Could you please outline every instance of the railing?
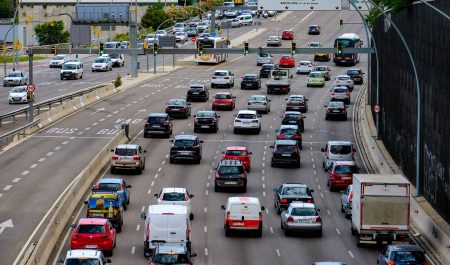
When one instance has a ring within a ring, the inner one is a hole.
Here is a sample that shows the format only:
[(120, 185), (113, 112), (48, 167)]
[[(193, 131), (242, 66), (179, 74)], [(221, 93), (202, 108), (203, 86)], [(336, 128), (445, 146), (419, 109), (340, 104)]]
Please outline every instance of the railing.
[(36, 119), (36, 120), (11, 131), (4, 134), (0, 136), (0, 147), (3, 147), (7, 145), (13, 141), (15, 136), (17, 136), (17, 139), (20, 140), (21, 136), (24, 137), (26, 136), (25, 132), (27, 129), (40, 123), (40, 119)]

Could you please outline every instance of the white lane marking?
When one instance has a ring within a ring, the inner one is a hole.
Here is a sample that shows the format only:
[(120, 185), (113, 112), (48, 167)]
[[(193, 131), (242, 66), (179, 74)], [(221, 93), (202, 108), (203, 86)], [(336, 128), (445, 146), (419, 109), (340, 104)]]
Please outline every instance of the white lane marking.
[(319, 191), (321, 188), (321, 186), (319, 184), (318, 187)]
[(215, 161), (217, 159), (217, 155), (215, 155), (214, 158)]
[(154, 179), (158, 178), (158, 174), (155, 174), (154, 178), (156, 178)]
[[(146, 205), (142, 206), (141, 211), (141, 212), (145, 211), (145, 206)], [(151, 190), (150, 189), (150, 191), (151, 191)]]
[(348, 252), (352, 259), (353, 257), (354, 259), (354, 256), (352, 252), (350, 251), (348, 251)]
[(105, 118), (103, 118), (99, 120), (102, 122), (105, 121)]
[(185, 134), (184, 130), (183, 132), (182, 130), (181, 134)]
[(140, 224), (138, 224), (136, 228), (136, 231), (139, 231), (140, 229)]
[(93, 123), (92, 125), (93, 127), (98, 125), (98, 123)]
[(205, 248), (205, 256), (208, 256), (208, 250), (209, 249)]
[(208, 181), (206, 184), (207, 189), (208, 187), (209, 189), (210, 184)]
[(281, 255), (279, 249), (276, 249), (277, 256), (280, 257)]
[(266, 214), (269, 214), (269, 211), (267, 207), (265, 210)]
[(204, 232), (207, 233), (207, 226), (204, 226)]
[(166, 161), (164, 159), (161, 164), (164, 165)]
[(262, 188), (265, 189), (265, 185), (266, 184), (262, 183)]
[(41, 162), (45, 161), (46, 158), (42, 158), (38, 159), (39, 162)]
[(211, 175), (208, 175), (208, 180), (211, 179)]
[(264, 175), (263, 177), (262, 175), (262, 181), (266, 180), (265, 179)]
[(338, 235), (341, 235), (341, 233), (339, 229), (337, 228), (336, 227), (336, 231)]
[(135, 252), (135, 247), (133, 246), (131, 250), (131, 254), (134, 254)]
[(264, 155), (263, 160), (264, 161), (265, 161), (266, 157)]
[(6, 191), (11, 189), (12, 185), (8, 185), (4, 187), (4, 188), (2, 189)]
[(23, 176), (27, 175), (31, 172), (29, 171), (24, 171), (20, 174)]
[(20, 178), (16, 178), (11, 181), (14, 183), (16, 183), (20, 181), (22, 179)]
[(54, 152), (49, 152), (45, 155), (49, 156), (53, 155)]
[(314, 158), (311, 158), (311, 161), (314, 162)]
[(162, 167), (158, 168), (158, 172), (159, 172), (163, 169), (161, 168)]
[(192, 124), (190, 123), (186, 126), (190, 127)]
[(76, 138), (76, 137), (73, 136), (68, 139), (72, 140)]
[(204, 213), (207, 213), (207, 207), (204, 207)]
[(314, 163), (313, 166), (314, 169), (316, 167)]
[(319, 182), (319, 180), (316, 176), (315, 181), (318, 182)]
[(271, 234), (275, 233), (274, 232), (272, 227), (269, 228)]
[(206, 196), (208, 196), (208, 190), (206, 190), (205, 193)]
[(314, 175), (317, 175), (317, 171), (315, 170), (313, 171)]
[(167, 159), (169, 156), (169, 154), (166, 154), (165, 158)]
[(112, 113), (116, 114), (120, 112), (119, 111), (115, 111)]
[(265, 170), (263, 168), (262, 170), (262, 174), (265, 174)]
[(324, 197), (324, 196), (322, 192), (321, 191), (320, 195), (323, 199)]
[(329, 209), (327, 209), (327, 214), (330, 215), (331, 215), (331, 213)]
[(264, 198), (266, 195), (265, 191), (262, 191), (264, 192), (262, 193)]
[(310, 149), (312, 152), (313, 149), (311, 145)]
[(113, 116), (114, 115), (108, 114), (107, 116), (108, 118)]
[(53, 149), (56, 151), (62, 148), (60, 147), (62, 146), (57, 146)]
[(70, 142), (66, 141), (65, 141), (61, 143), (63, 144), (61, 145), (65, 145)]
[(148, 194), (151, 194), (151, 189), (148, 189)]
[(3, 195), (2, 192), (1, 194), (0, 192), (0, 199)]
[(152, 181), (151, 186), (154, 186), (155, 182), (156, 181)]
[(85, 130), (86, 131), (90, 130), (92, 128), (90, 127), (86, 127)]
[(263, 161), (262, 166), (263, 167), (265, 167), (265, 163)]
[(241, 57), (245, 57), (243, 56), (244, 55), (240, 56), (230, 61), (231, 62), (233, 62), (237, 60), (243, 58)]

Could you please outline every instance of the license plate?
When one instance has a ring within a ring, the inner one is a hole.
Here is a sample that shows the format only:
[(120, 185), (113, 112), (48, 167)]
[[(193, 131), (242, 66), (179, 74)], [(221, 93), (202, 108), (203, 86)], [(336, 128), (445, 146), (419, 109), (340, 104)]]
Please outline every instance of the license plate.
[(233, 222), (233, 225), (239, 226), (243, 226), (245, 224), (242, 222)]
[(152, 125), (153, 128), (158, 128), (162, 126), (156, 125)]
[(290, 157), (292, 155), (288, 154), (282, 154), (283, 157)]
[(338, 110), (333, 110), (333, 112), (337, 113), (341, 112)]
[(97, 248), (97, 245), (85, 245), (85, 247), (89, 249), (93, 249)]
[(225, 181), (224, 184), (229, 185), (235, 185), (238, 183), (235, 181)]
[(181, 154), (179, 155), (189, 155), (190, 153), (191, 152), (183, 151), (179, 153)]
[(131, 160), (131, 157), (121, 157), (120, 160), (126, 160), (124, 161)]
[(311, 223), (311, 220), (304, 219), (300, 219), (296, 221), (299, 223)]
[(248, 121), (244, 121), (243, 124), (250, 124), (250, 122)]
[(207, 125), (202, 125), (201, 128), (209, 128), (209, 126)]
[(252, 84), (246, 84), (246, 86), (252, 86)]
[(199, 93), (198, 92), (194, 92), (191, 94), (195, 95), (199, 95)]
[(351, 179), (351, 177), (347, 177), (349, 176), (345, 177), (341, 177), (341, 179), (346, 180)]
[(65, 76), (70, 76), (70, 73), (65, 73)]
[(93, 212), (92, 217), (97, 217), (104, 218), (104, 214), (102, 213), (94, 213)]
[(225, 103), (221, 103), (218, 105), (227, 105)]
[(179, 111), (179, 109), (171, 109), (171, 111)]

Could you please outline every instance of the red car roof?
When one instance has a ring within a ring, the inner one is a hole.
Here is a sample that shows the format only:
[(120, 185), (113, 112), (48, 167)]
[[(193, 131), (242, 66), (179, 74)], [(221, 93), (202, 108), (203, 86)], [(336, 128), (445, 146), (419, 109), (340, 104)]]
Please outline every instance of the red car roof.
[(225, 150), (231, 150), (229, 151), (234, 150), (241, 150), (239, 151), (247, 150), (247, 147), (239, 146), (230, 146)]
[(78, 225), (94, 224), (95, 225), (104, 225), (109, 220), (102, 218), (81, 218), (78, 223)]

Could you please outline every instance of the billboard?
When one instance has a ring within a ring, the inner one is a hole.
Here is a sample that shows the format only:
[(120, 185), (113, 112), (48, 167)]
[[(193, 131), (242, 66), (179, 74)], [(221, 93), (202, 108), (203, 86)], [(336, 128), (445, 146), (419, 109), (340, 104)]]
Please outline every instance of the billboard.
[[(371, 5), (370, 1), (368, 0), (351, 0), (351, 2), (353, 2), (359, 10), (366, 11), (370, 9)], [(351, 4), (349, 4), (349, 10), (354, 11), (355, 11), (355, 7)]]
[(292, 11), (302, 11), (319, 10), (323, 11), (336, 10), (342, 10), (341, 0), (258, 0), (258, 10), (266, 10), (287, 11), (285, 10)]

